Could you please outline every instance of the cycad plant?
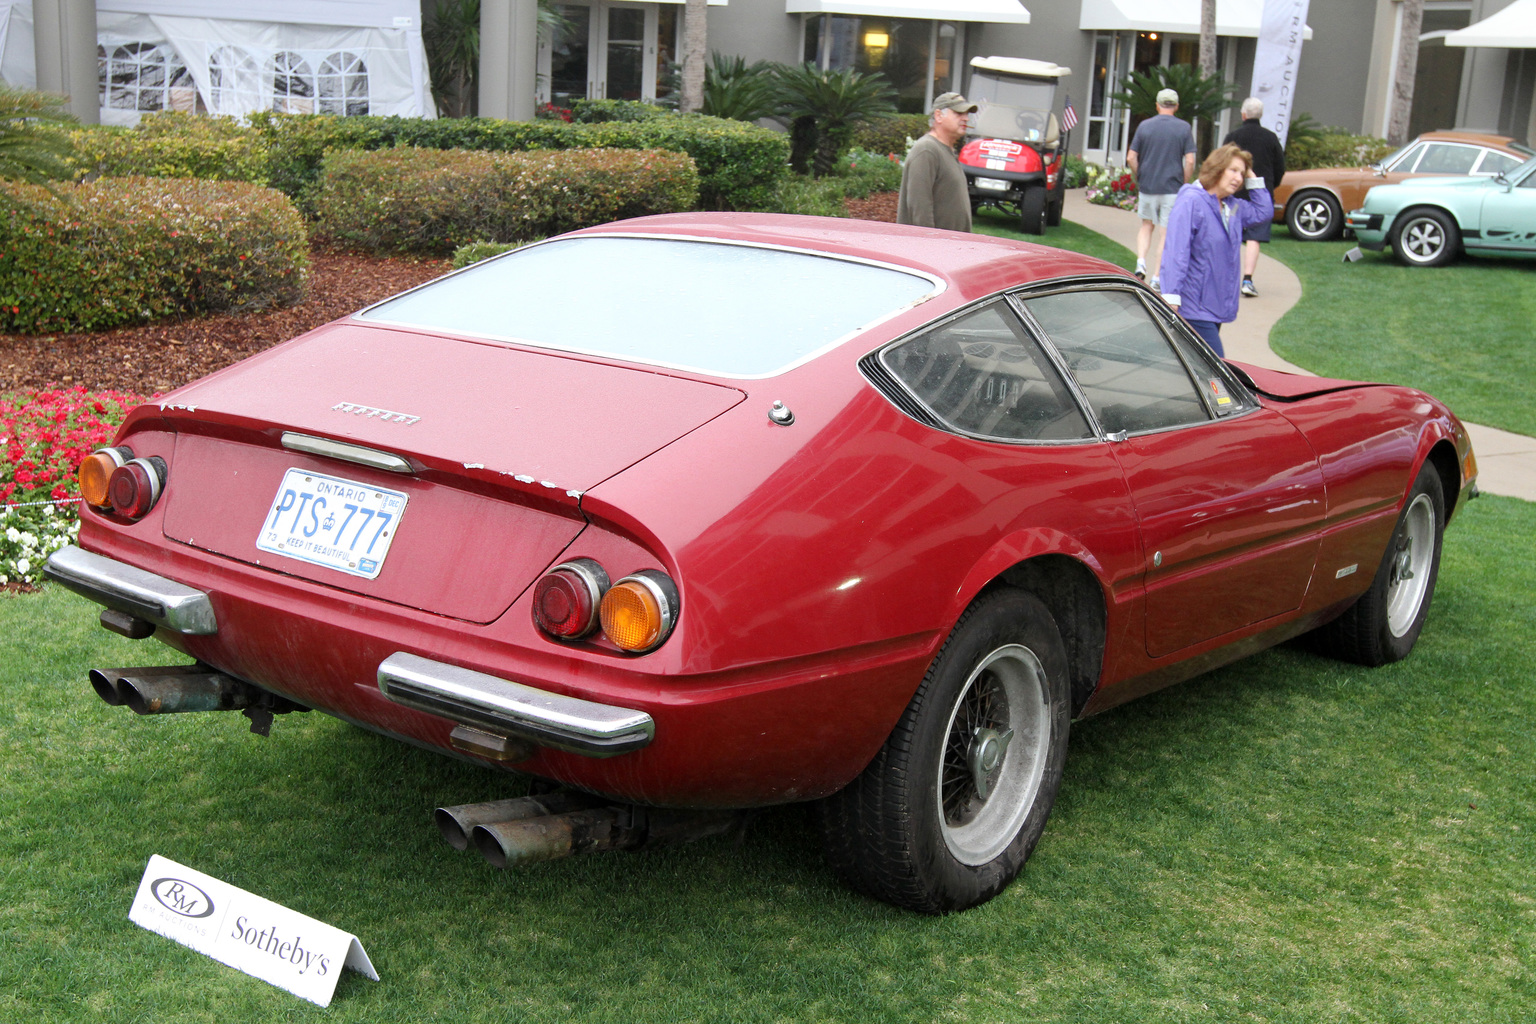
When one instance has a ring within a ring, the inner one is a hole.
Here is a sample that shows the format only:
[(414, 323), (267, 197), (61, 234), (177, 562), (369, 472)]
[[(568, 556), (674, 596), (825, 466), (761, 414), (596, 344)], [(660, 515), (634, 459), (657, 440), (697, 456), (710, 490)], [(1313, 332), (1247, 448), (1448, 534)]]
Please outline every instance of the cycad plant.
[(77, 122), (64, 108), (67, 100), (61, 96), (0, 85), (0, 178), (36, 183), (69, 178), (73, 172), (66, 159), (74, 150), (64, 128)]
[(702, 112), (713, 116), (751, 122), (771, 116), (777, 111), (778, 97), (772, 63), (761, 60), (750, 65), (740, 56), (729, 56), (716, 52), (706, 72)]
[(878, 73), (862, 73), (852, 69), (823, 70), (807, 62), (800, 65), (782, 65), (777, 70), (779, 105), (778, 114), (791, 122), (792, 166), (803, 174), (808, 157), (817, 178), (829, 173), (836, 164), (838, 155), (850, 145), (854, 131), (860, 123), (896, 114), (895, 91), (884, 76)]
[(1211, 148), (1209, 129), (1224, 110), (1238, 106), (1234, 97), (1236, 84), (1224, 82), (1220, 75), (1204, 76), (1196, 66), (1182, 64), (1152, 67), (1146, 72), (1131, 72), (1121, 81), (1122, 91), (1112, 94), (1112, 98), (1127, 105), (1132, 114), (1139, 117), (1149, 117), (1156, 114), (1156, 95), (1161, 89), (1170, 88), (1179, 94), (1178, 116), (1186, 120), (1203, 122), (1208, 131), (1202, 137), (1201, 155)]

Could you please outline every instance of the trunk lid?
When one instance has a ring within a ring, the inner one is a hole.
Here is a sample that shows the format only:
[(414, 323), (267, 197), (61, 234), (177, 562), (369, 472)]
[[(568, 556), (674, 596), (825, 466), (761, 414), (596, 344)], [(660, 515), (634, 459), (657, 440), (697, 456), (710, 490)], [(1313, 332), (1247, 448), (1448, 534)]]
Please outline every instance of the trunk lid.
[[(332, 324), (176, 391), (158, 403), (178, 437), (166, 485), (164, 527), (167, 538), (340, 589), (474, 622), (491, 622), (560, 555), (585, 525), (578, 502), (583, 492), (729, 409), (744, 397), (740, 390), (703, 381), (547, 352), (344, 322)], [(373, 574), (257, 547), (276, 531), (325, 539), (346, 517), (348, 487), (375, 494), (398, 493), (406, 504), (389, 532), (371, 531), (362, 539), (388, 542)], [(341, 442), (399, 456), (412, 471), (394, 472), (285, 447), (284, 433)], [(330, 506), (294, 504), (294, 520), (272, 515), (283, 491), (309, 479), (329, 479)]]

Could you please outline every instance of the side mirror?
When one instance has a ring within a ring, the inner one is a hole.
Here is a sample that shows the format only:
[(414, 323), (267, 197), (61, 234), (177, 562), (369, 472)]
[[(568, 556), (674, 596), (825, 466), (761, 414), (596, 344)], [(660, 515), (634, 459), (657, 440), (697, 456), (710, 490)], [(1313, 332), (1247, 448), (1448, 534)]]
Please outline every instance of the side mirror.
[(1376, 177), (1384, 177), (1386, 172), (1384, 166), (1380, 164), (1373, 164), (1369, 166)]
[(1511, 187), (1511, 182), (1502, 171), (1497, 171), (1493, 176), (1493, 181), (1498, 184), (1506, 188)]

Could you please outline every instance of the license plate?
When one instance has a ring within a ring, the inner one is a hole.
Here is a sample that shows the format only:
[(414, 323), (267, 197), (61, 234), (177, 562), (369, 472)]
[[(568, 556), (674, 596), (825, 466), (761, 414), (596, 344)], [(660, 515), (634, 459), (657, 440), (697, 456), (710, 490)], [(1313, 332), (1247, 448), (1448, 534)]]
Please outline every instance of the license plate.
[(977, 177), (976, 184), (978, 188), (991, 190), (1006, 191), (1009, 187), (1009, 182), (1004, 180)]
[(257, 548), (368, 579), (377, 579), (407, 504), (407, 494), (296, 468), (286, 471), (257, 540)]

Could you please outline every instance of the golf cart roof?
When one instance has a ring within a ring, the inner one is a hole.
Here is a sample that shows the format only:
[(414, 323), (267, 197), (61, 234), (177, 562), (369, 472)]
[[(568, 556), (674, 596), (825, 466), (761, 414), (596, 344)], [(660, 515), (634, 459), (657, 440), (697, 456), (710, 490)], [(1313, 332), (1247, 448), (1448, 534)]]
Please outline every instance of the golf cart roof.
[(1058, 78), (1070, 75), (1072, 69), (1050, 62), (1031, 59), (996, 56), (983, 57), (977, 56), (971, 59), (970, 64), (973, 68), (998, 73), (1043, 78)]

